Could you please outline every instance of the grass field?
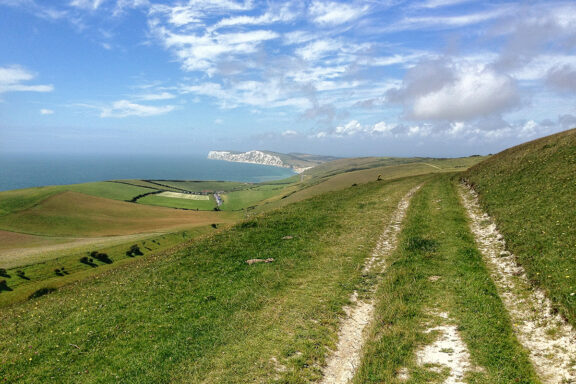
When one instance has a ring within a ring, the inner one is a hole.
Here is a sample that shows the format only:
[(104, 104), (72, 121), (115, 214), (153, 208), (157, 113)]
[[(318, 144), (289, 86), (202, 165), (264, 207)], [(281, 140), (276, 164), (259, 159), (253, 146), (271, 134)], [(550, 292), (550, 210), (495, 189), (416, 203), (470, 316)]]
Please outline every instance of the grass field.
[[(361, 266), (397, 202), (420, 179), (403, 179), (389, 182), (370, 183), (302, 202), (240, 224), (233, 229), (213, 236), (180, 252), (141, 259), (82, 282), (75, 283), (54, 293), (2, 311), (0, 337), (0, 378), (24, 383), (57, 380), (63, 382), (107, 382), (118, 381), (147, 383), (182, 382), (220, 383), (273, 382), (305, 383), (318, 378), (325, 353), (324, 346), (333, 346), (342, 306), (359, 283)], [(244, 260), (258, 258), (275, 258), (274, 263), (247, 265)], [(288, 240), (281, 239), (286, 235), (294, 236)]]
[(40, 203), (30, 208), (0, 217), (0, 229), (32, 234), (59, 236), (96, 236), (121, 235), (144, 232), (153, 232), (161, 229), (190, 227), (222, 222), (230, 222), (231, 218), (217, 212), (196, 212), (170, 209), (140, 205), (95, 197), (74, 192), (64, 192), (51, 196)]
[(77, 192), (92, 196), (118, 200), (129, 200), (138, 195), (151, 191), (148, 189), (124, 184), (107, 182), (97, 182), (93, 183), (88, 183), (71, 185), (42, 187), (20, 190), (6, 191), (0, 192), (0, 216), (19, 211), (32, 208), (51, 196), (62, 192), (69, 191)]
[(576, 194), (576, 130), (571, 130), (509, 149), (472, 168), (464, 175), (479, 194), (483, 206), (496, 220), (500, 230), (506, 239), (508, 248), (515, 254), (534, 284), (543, 288), (556, 305), (558, 310), (576, 327), (576, 206), (573, 201)]
[(197, 210), (208, 211), (213, 210), (216, 205), (213, 197), (210, 197), (206, 200), (198, 200), (182, 199), (157, 195), (149, 195), (138, 200), (138, 204), (151, 205), (165, 207), (188, 209), (193, 210)]

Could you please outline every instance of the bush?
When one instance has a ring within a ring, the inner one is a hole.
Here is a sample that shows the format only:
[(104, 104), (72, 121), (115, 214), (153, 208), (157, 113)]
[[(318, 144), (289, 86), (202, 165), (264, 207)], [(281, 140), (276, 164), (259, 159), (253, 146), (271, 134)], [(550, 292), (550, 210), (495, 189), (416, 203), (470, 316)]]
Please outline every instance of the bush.
[(12, 291), (12, 289), (8, 287), (7, 282), (6, 280), (0, 280), (0, 292), (3, 291)]
[(110, 264), (113, 262), (106, 253), (101, 253), (96, 251), (92, 251), (90, 254), (92, 257), (100, 261), (105, 263)]
[(9, 276), (6, 269), (2, 268), (0, 268), (0, 276), (5, 277), (9, 277)]
[(28, 299), (32, 299), (40, 297), (53, 292), (57, 290), (56, 289), (51, 287), (43, 287), (45, 288), (41, 288), (33, 293), (28, 297)]
[(143, 255), (143, 252), (142, 252), (137, 244), (133, 244), (126, 253), (127, 256), (131, 256), (130, 257)]
[(93, 263), (93, 259), (85, 256), (83, 257), (81, 257), (79, 261), (84, 264), (94, 267), (98, 266), (97, 265)]

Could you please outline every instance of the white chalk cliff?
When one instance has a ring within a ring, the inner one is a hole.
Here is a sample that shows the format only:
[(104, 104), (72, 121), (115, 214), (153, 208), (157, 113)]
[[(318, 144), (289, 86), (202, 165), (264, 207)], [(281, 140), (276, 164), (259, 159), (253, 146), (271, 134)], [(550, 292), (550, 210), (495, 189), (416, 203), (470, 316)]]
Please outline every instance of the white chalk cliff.
[(293, 169), (294, 171), (299, 173), (309, 168), (297, 168), (283, 162), (280, 157), (275, 155), (256, 150), (252, 150), (244, 153), (238, 153), (226, 151), (210, 151), (208, 155), (208, 159), (229, 161), (234, 162), (248, 163), (266, 165), (287, 168)]

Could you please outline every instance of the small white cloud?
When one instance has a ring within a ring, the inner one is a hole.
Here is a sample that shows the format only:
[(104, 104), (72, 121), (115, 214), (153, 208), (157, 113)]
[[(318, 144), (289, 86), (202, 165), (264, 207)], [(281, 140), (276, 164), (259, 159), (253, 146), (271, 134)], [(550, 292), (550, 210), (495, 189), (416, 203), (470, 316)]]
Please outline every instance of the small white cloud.
[(92, 10), (97, 10), (100, 6), (100, 5), (106, 1), (107, 0), (72, 0), (69, 5), (78, 8)]
[(51, 92), (55, 88), (51, 85), (30, 85), (23, 83), (34, 79), (36, 75), (25, 69), (19, 66), (10, 66), (6, 67), (0, 67), (0, 93), (11, 92)]
[(214, 124), (220, 125), (223, 124), (224, 121), (222, 119), (218, 118), (214, 120)]
[(333, 2), (314, 1), (310, 7), (310, 13), (314, 22), (321, 25), (330, 25), (330, 26), (342, 24), (354, 20), (358, 18), (368, 11), (369, 7), (365, 6), (363, 7), (353, 4), (349, 4)]
[(133, 103), (127, 100), (121, 100), (113, 103), (112, 106), (103, 108), (100, 115), (103, 118), (122, 118), (131, 116), (146, 117), (164, 114), (174, 110), (175, 106), (171, 105), (161, 106), (152, 106)]
[(287, 137), (291, 137), (298, 136), (298, 132), (297, 132), (293, 130), (287, 130), (283, 132), (282, 131), (282, 136)]
[(40, 112), (41, 115), (50, 115), (54, 114), (54, 111), (50, 109), (41, 109)]
[(330, 39), (323, 40), (317, 40), (306, 45), (306, 46), (296, 49), (295, 53), (303, 59), (309, 61), (314, 61), (324, 57), (331, 53), (339, 51), (342, 47), (342, 43), (336, 40)]
[(139, 100), (150, 101), (167, 100), (176, 98), (176, 95), (173, 94), (168, 92), (160, 92), (158, 93), (154, 93), (138, 95), (137, 97)]

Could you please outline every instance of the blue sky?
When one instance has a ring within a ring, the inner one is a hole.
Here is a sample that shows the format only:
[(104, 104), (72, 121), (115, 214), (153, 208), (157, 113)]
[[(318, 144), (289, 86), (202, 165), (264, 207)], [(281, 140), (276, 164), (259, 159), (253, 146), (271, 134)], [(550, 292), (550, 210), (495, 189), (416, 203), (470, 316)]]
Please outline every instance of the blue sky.
[(263, 149), (348, 156), (455, 156), (494, 153), (512, 145), (576, 126), (576, 4), (572, 1), (475, 1), (467, 0), (261, 1), (207, 0), (175, 1), (145, 0), (0, 0), (0, 150), (4, 153), (113, 153), (168, 154), (205, 153), (212, 149)]

